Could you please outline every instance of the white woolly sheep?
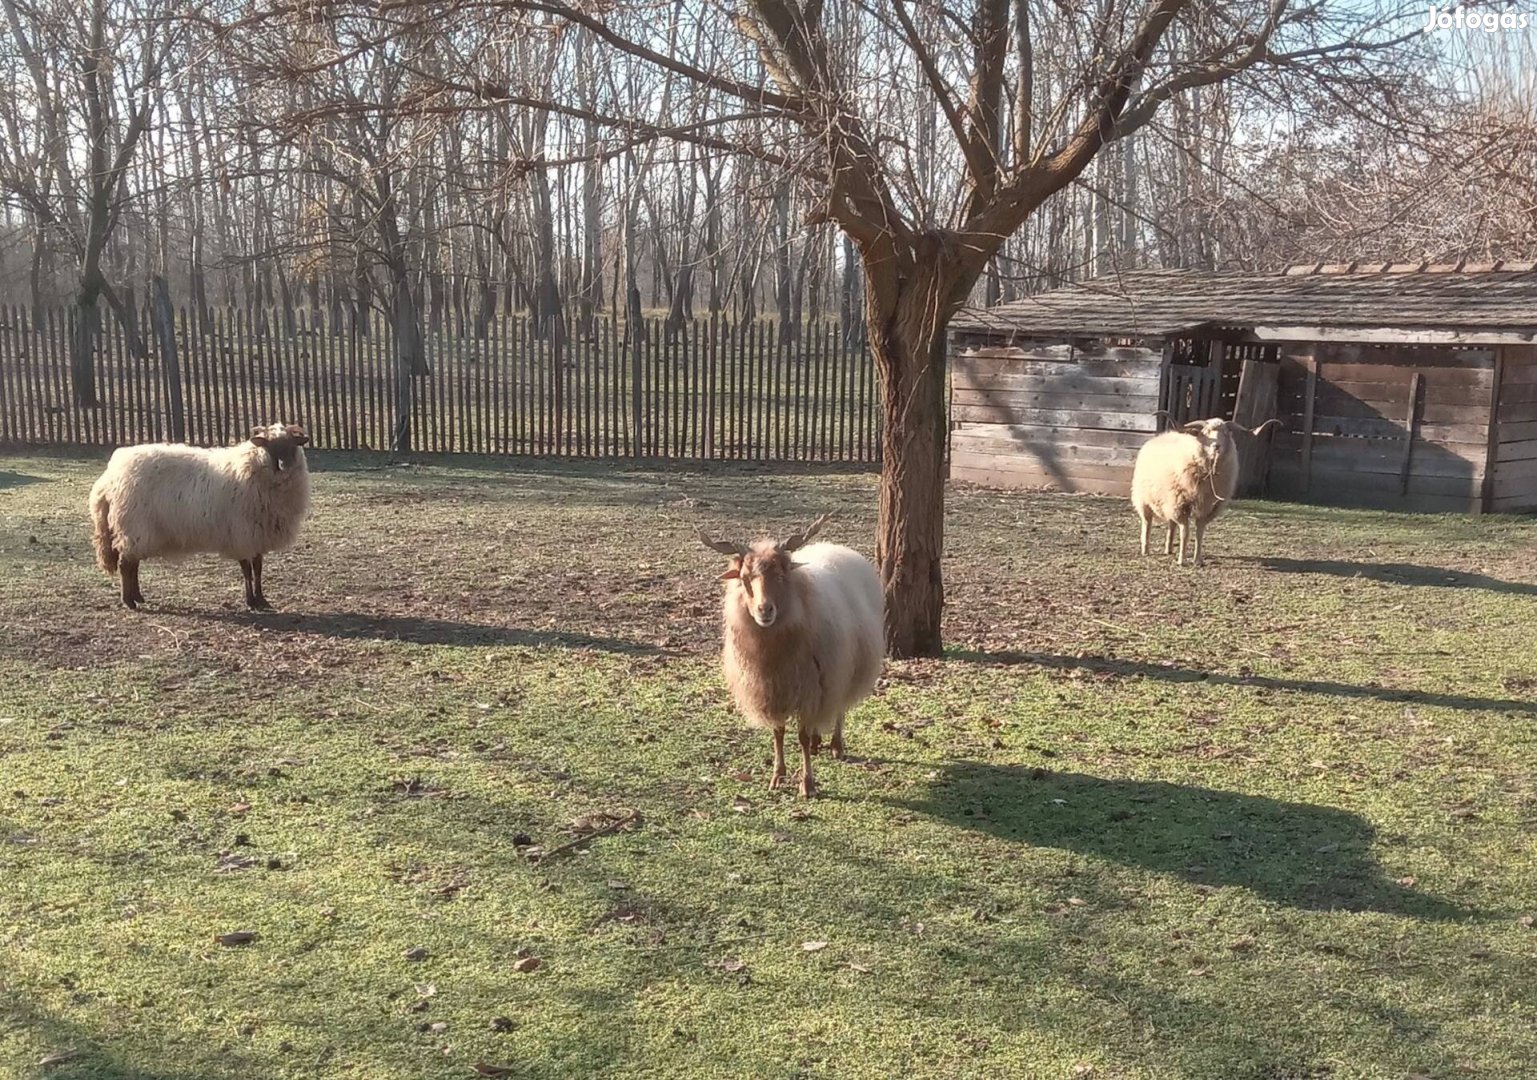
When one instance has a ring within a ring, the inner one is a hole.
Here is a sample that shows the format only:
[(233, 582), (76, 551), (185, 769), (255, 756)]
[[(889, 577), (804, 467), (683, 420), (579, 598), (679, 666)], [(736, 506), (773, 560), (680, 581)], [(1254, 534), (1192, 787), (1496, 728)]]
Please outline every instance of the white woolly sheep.
[(845, 756), (843, 725), (845, 714), (871, 693), (882, 669), (884, 654), (882, 591), (875, 569), (865, 557), (846, 547), (828, 543), (807, 544), (827, 519), (826, 514), (803, 532), (778, 543), (766, 538), (750, 546), (697, 534), (707, 546), (732, 558), (721, 579), (727, 583), (724, 599), (722, 663), (726, 681), (747, 723), (772, 731), (775, 756), (769, 789), (779, 789), (785, 778), (784, 736), (788, 719), (795, 717), (802, 754), (801, 796), (810, 798), (818, 791), (810, 759), (827, 735), (834, 758)]
[(232, 447), (208, 449), (178, 444), (146, 444), (117, 449), (92, 489), (89, 504), (94, 526), (93, 540), (98, 564), (107, 575), (120, 574), (122, 604), (132, 610), (145, 601), (139, 585), (139, 563), (150, 558), (177, 559), (199, 553), (215, 553), (239, 561), (244, 581), (245, 602), (252, 611), (268, 609), (262, 586), (263, 555), (291, 547), (309, 511), (310, 481), (303, 447), (310, 439), (299, 425), (274, 424), (256, 428), (248, 440)]
[(1257, 436), (1278, 420), (1267, 421), (1251, 431), (1219, 418), (1188, 422), (1179, 429), (1160, 433), (1143, 445), (1136, 458), (1131, 488), (1132, 505), (1141, 522), (1141, 554), (1149, 554), (1149, 531), (1154, 520), (1168, 524), (1165, 554), (1172, 553), (1175, 528), (1179, 528), (1179, 564), (1183, 567), (1190, 525), (1195, 528), (1194, 565), (1202, 565), (1204, 531), (1234, 497), (1241, 472), (1241, 459), (1232, 433), (1236, 430)]

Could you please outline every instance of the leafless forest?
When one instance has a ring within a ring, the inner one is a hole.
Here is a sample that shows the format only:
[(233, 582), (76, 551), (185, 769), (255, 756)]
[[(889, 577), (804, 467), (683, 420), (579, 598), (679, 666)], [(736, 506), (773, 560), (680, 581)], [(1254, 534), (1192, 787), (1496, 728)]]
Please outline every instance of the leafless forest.
[[(756, 87), (768, 74), (751, 32), (713, 3), (576, 4), (499, 2), (259, 3), (188, 0), (3, 0), (0, 162), (0, 298), (41, 307), (97, 297), (126, 304), (163, 274), (178, 305), (414, 308), (425, 328), (471, 332), (501, 311), (665, 309), (677, 319), (711, 312), (858, 323), (861, 283), (853, 246), (820, 211), (827, 192), (801, 132), (775, 107), (755, 108), (712, 78), (724, 72)], [(1494, 257), (1529, 252), (1537, 229), (1532, 34), (1419, 36), (1423, 7), (1340, 3), (1191, 5), (1164, 35), (1169, 62), (1190, 64), (1192, 85), (1043, 204), (989, 261), (977, 299), (1005, 298), (1121, 265), (1268, 268), (1301, 259)], [(949, 217), (964, 167), (933, 81), (964, 97), (975, 21), (955, 6), (900, 2), (832, 5), (825, 14), (830, 62), (859, 101), (903, 209), (921, 224)], [(1017, 3), (1009, 63), (1028, 66), (1033, 100), (1022, 118), (1017, 93), (1000, 97), (1003, 130), (1069, 122), (1085, 73), (1141, 5), (1095, 2)], [(1274, 15), (1269, 50), (1323, 53), (1321, 70), (1299, 75), (1315, 58), (1256, 64), (1244, 79), (1199, 78)], [(639, 51), (656, 50), (710, 79), (660, 67)], [(638, 49), (617, 48), (597, 27), (611, 28)]]
[(750, 0), (1, 0), (0, 298), (42, 312), (68, 307), (74, 409), (96, 409), (94, 357), (107, 323), (138, 351), (147, 297), (202, 317), (214, 307), (318, 314), (335, 334), (385, 319), (402, 380), (429, 375), (425, 340), (478, 338), (513, 311), (545, 334), (589, 336), (596, 315), (635, 326), (642, 311), (662, 312), (674, 330), (703, 315), (777, 320), (781, 335), (830, 319), (869, 350), (883, 398), (880, 550), (892, 649), (899, 655), (937, 650), (942, 528), (943, 340), (955, 310), (1123, 267), (1267, 268), (1304, 260), (1529, 257), (1537, 237), (1537, 68), (1532, 30), (1422, 32), (1428, 5), (1390, 0), (967, 0)]

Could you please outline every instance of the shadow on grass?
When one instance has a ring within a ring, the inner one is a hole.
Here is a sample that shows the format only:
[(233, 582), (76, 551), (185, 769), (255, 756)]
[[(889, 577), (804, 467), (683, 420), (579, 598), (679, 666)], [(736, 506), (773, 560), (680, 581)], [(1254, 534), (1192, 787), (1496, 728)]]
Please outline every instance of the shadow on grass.
[(628, 639), (598, 636), (576, 632), (542, 631), (425, 618), (337, 613), (253, 614), (252, 612), (205, 612), (206, 617), (266, 631), (292, 631), (339, 639), (393, 641), (424, 645), (476, 646), (485, 647), (508, 646), (550, 647), (638, 655), (668, 655), (668, 651), (654, 645)]
[(0, 470), (0, 490), (13, 489), (33, 484), (45, 482), (44, 478), (27, 474), (4, 470)]
[(1315, 694), (1352, 699), (1366, 699), (1468, 710), (1508, 711), (1537, 715), (1537, 701), (1485, 697), (1304, 679), (1287, 679), (1250, 675), (1228, 675), (1196, 669), (1101, 657), (1081, 657), (1039, 653), (956, 650), (945, 654), (947, 658), (981, 665), (1000, 666), (1032, 665), (1057, 670), (1084, 669), (1095, 673), (1179, 683), (1196, 682)]
[(1279, 904), (1306, 910), (1373, 911), (1431, 919), (1468, 918), (1476, 913), (1384, 879), (1370, 852), (1375, 830), (1358, 815), (1338, 809), (1166, 782), (1108, 779), (1013, 766), (960, 762), (946, 766), (927, 799), (896, 804), (948, 823), (1025, 844), (1069, 850), (1211, 886), (1240, 886)]
[(1475, 589), (1519, 595), (1537, 595), (1537, 584), (1502, 580), (1481, 574), (1460, 572), (1438, 567), (1401, 563), (1382, 563), (1319, 559), (1296, 559), (1273, 557), (1239, 557), (1232, 560), (1253, 563), (1268, 571), (1282, 573), (1320, 574), (1351, 578), (1358, 578), (1390, 584)]

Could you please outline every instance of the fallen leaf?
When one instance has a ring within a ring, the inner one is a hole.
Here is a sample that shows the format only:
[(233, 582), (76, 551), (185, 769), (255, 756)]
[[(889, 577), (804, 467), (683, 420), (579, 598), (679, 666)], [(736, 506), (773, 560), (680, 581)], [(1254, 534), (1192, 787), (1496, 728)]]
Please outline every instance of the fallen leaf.
[(1238, 952), (1243, 952), (1252, 950), (1255, 946), (1256, 942), (1252, 936), (1245, 935), (1232, 941), (1228, 947), (1231, 951)]
[(1406, 876), (1395, 880), (1399, 886), (1406, 888), (1412, 888), (1416, 883), (1416, 878), (1412, 876)]
[(69, 1049), (50, 1054), (39, 1060), (38, 1066), (45, 1068), (73, 1061), (83, 1056), (84, 1052), (76, 1049)]
[(740, 795), (732, 797), (732, 808), (735, 812), (744, 813), (748, 812), (753, 805), (750, 799)]
[(753, 773), (747, 770), (741, 770), (729, 774), (730, 778), (742, 783), (752, 782), (753, 778)]
[(526, 973), (535, 971), (541, 966), (542, 962), (540, 958), (536, 956), (528, 956), (517, 960), (513, 965), (515, 971)]
[(1075, 896), (1068, 899), (1067, 903), (1072, 906), (1086, 906), (1087, 901)]
[(819, 951), (826, 948), (829, 943), (825, 941), (809, 941), (801, 943), (803, 951), (810, 952)]
[(1531, 928), (1537, 923), (1537, 918), (1530, 914), (1519, 917), (1518, 924), (1524, 927)]
[(215, 936), (214, 941), (223, 946), (230, 947), (248, 944), (257, 940), (258, 934), (248, 931), (236, 931)]
[(247, 802), (239, 802), (229, 807), (228, 812), (233, 815), (238, 816), (243, 816), (251, 810), (251, 805)]
[(516, 1025), (509, 1017), (503, 1016), (497, 1016), (492, 1018), (489, 1025), (492, 1032), (505, 1033), (513, 1031)]
[(421, 961), (426, 959), (430, 955), (428, 950), (423, 947), (416, 947), (406, 950), (403, 954), (403, 958), (412, 961)]
[(621, 891), (630, 889), (630, 884), (625, 881), (617, 879), (609, 879), (606, 883), (608, 888), (612, 890)]
[(499, 1066), (482, 1062), (476, 1062), (473, 1067), (478, 1074), (490, 1077), (512, 1076), (515, 1071), (512, 1067)]
[(848, 966), (853, 971), (860, 973), (869, 973), (873, 970), (869, 966), (851, 961)]
[(736, 973), (745, 970), (747, 966), (745, 962), (739, 959), (732, 958), (721, 961), (719, 966), (722, 971), (729, 973)]
[(805, 808), (797, 807), (789, 811), (788, 818), (793, 821), (800, 821), (809, 819), (811, 816), (811, 812)]

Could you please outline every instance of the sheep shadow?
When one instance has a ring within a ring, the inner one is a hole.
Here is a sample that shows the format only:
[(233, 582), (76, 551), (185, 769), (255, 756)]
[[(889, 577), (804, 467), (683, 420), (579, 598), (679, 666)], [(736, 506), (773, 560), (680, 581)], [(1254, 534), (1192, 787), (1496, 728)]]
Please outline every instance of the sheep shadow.
[(1375, 829), (1359, 815), (1340, 809), (1160, 781), (1119, 780), (1012, 765), (958, 762), (945, 766), (924, 800), (892, 801), (905, 809), (1008, 841), (1075, 852), (1184, 879), (1199, 887), (1242, 887), (1277, 904), (1304, 910), (1369, 911), (1440, 920), (1472, 917), (1476, 912), (1385, 879), (1370, 853)]
[(1496, 698), (1305, 679), (1291, 679), (1252, 675), (1229, 675), (1198, 669), (1100, 657), (1086, 657), (1017, 652), (996, 652), (957, 650), (945, 654), (950, 659), (990, 666), (1032, 665), (1055, 670), (1085, 670), (1098, 674), (1125, 677), (1141, 677), (1159, 681), (1180, 683), (1203, 682), (1213, 685), (1314, 694), (1351, 699), (1364, 699), (1466, 710), (1501, 711), (1537, 715), (1537, 701)]
[(46, 478), (7, 470), (0, 470), (0, 490), (6, 490), (44, 482)]
[(639, 641), (573, 632), (532, 630), (426, 618), (344, 613), (291, 613), (209, 612), (211, 618), (264, 631), (285, 631), (346, 640), (378, 640), (424, 645), (491, 647), (518, 646), (591, 650), (630, 655), (671, 655), (666, 649)]
[(1518, 595), (1537, 595), (1537, 584), (1502, 580), (1484, 575), (1419, 564), (1358, 562), (1342, 560), (1238, 556), (1233, 560), (1252, 563), (1265, 570), (1281, 573), (1318, 574), (1361, 579), (1396, 585), (1402, 585), (1476, 589)]

